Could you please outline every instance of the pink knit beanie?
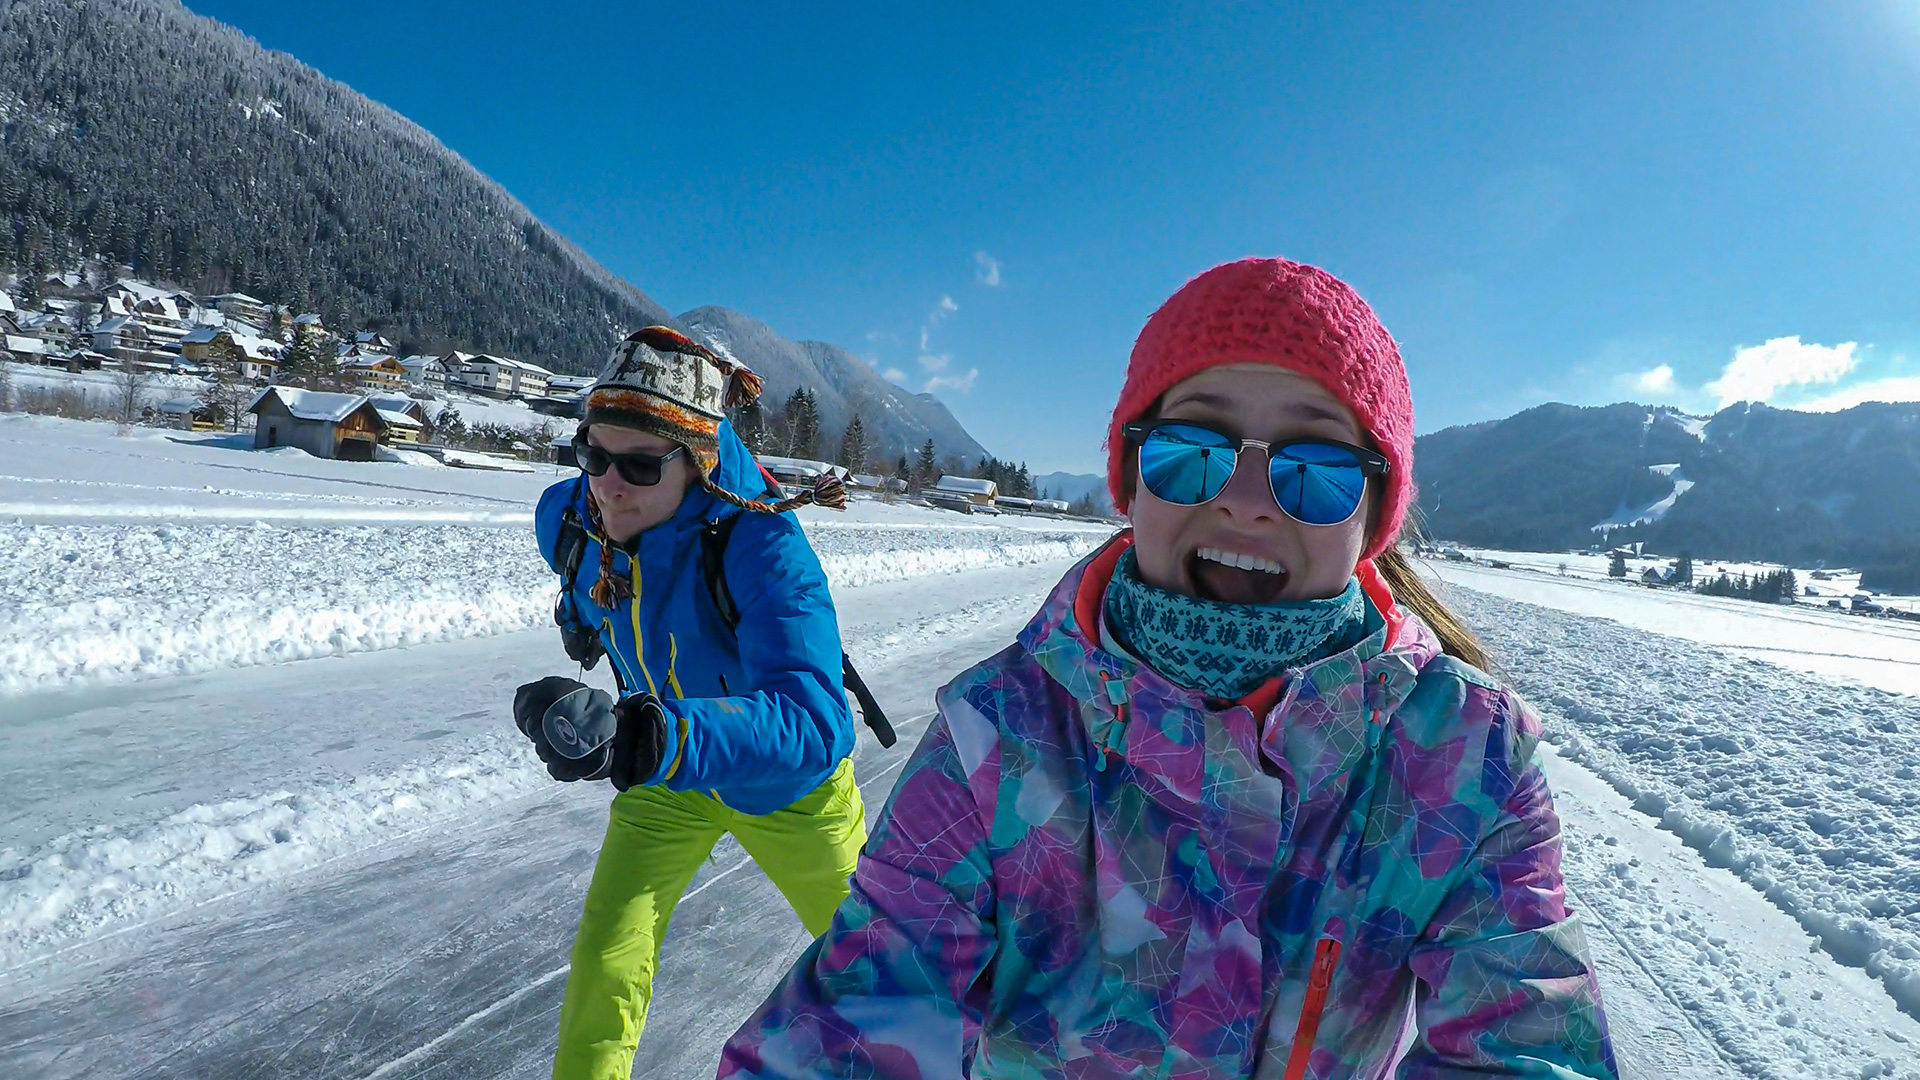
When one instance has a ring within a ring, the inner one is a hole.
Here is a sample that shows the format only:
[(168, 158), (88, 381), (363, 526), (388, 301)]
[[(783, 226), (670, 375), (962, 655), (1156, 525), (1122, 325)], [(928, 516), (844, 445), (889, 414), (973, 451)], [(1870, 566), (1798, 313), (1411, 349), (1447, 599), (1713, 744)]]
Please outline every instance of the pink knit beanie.
[(1121, 427), (1139, 418), (1174, 385), (1207, 368), (1238, 363), (1269, 363), (1314, 379), (1349, 408), (1391, 466), (1379, 489), (1379, 528), (1362, 557), (1368, 560), (1387, 548), (1397, 536), (1414, 493), (1412, 472), (1413, 412), (1409, 384), (1397, 345), (1364, 300), (1348, 285), (1319, 268), (1279, 258), (1250, 258), (1213, 267), (1187, 283), (1156, 311), (1137, 338), (1108, 433), (1109, 487), (1118, 508), (1127, 509), (1122, 484), (1127, 445)]

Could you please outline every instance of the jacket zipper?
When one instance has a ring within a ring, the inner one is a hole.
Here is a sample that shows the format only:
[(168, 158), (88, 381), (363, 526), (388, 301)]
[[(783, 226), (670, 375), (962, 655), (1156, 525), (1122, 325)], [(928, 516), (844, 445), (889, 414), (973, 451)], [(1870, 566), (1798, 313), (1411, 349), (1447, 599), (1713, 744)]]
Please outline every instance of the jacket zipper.
[(1323, 936), (1317, 943), (1305, 996), (1283, 1080), (1304, 1080), (1325, 1006), (1333, 974), (1337, 966), (1342, 947), (1340, 939)]

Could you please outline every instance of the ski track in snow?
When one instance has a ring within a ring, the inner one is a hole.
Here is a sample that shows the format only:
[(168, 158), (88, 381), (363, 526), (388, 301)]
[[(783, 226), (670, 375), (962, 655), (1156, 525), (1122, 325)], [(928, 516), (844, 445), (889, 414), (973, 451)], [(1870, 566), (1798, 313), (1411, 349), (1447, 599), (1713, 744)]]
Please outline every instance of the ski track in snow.
[[(64, 835), (29, 853), (0, 847), (0, 973), (70, 944), (135, 927), (147, 920), (263, 885), (548, 787), (552, 782), (517, 733), (496, 729), (453, 743), (403, 767), (298, 791), (272, 791), (258, 796), (190, 806), (159, 821), (117, 824)], [(946, 639), (983, 623), (1025, 616), (1039, 601), (1033, 595), (995, 595), (933, 615), (851, 632), (845, 644), (870, 670), (929, 642)]]
[[(1873, 975), (1906, 1013), (1920, 1018), (1920, 768), (1920, 698), (1814, 677), (1689, 641), (1633, 630), (1614, 621), (1568, 614), (1457, 588), (1448, 595), (1492, 646), (1505, 677), (1535, 706), (1560, 754), (1589, 768), (1714, 866), (1727, 869), (1801, 924), (1835, 959)], [(1715, 943), (1687, 941), (1683, 919), (1666, 927), (1685, 947), (1711, 953)], [(1618, 868), (1610, 875), (1621, 890), (1636, 889), (1631, 870)]]
[[(264, 524), (180, 527), (148, 524), (34, 525), (0, 525), (0, 696), (347, 654), (535, 628), (549, 624), (557, 582), (536, 551), (532, 531), (431, 526), (278, 529)], [(846, 588), (916, 577), (1080, 557), (1105, 538), (1095, 531), (930, 526), (907, 528), (837, 522), (832, 528), (809, 527), (810, 538), (834, 588)]]

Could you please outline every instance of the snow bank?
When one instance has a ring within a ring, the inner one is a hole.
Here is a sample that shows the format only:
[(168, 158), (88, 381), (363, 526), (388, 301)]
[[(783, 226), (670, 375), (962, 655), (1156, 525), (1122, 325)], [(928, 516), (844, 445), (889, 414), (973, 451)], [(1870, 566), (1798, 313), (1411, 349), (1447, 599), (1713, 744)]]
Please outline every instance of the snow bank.
[[(532, 530), (430, 526), (281, 529), (267, 526), (0, 525), (0, 695), (291, 661), (495, 634), (548, 625), (557, 582), (535, 549)], [(809, 530), (833, 586), (843, 588), (997, 566), (1019, 565), (1083, 556), (1103, 538), (1096, 532), (848, 525)]]
[(1563, 755), (1586, 766), (1715, 866), (1729, 870), (1798, 921), (1835, 958), (1875, 976), (1905, 1012), (1920, 1017), (1920, 747), (1920, 700), (1887, 691), (1822, 679), (1695, 642), (1640, 631), (1610, 620), (1578, 616), (1456, 588), (1449, 597), (1485, 636), (1514, 685), (1534, 704)]
[(153, 824), (104, 828), (62, 837), (30, 855), (0, 848), (0, 963), (17, 962), (55, 943), (223, 896), (439, 823), (477, 806), (534, 792), (552, 783), (521, 739), (492, 732), (406, 768), (300, 792), (283, 791), (210, 805), (195, 805)]

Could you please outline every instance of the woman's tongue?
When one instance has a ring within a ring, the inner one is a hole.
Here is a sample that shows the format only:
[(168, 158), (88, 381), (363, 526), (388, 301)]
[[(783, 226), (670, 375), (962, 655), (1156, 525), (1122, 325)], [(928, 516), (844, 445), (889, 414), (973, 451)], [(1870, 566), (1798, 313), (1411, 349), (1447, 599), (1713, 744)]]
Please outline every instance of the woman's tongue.
[(1201, 598), (1228, 603), (1246, 605), (1270, 604), (1278, 600), (1286, 585), (1287, 575), (1232, 567), (1194, 555), (1189, 558), (1190, 575)]

